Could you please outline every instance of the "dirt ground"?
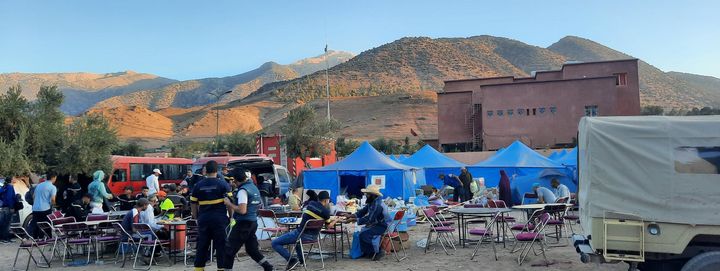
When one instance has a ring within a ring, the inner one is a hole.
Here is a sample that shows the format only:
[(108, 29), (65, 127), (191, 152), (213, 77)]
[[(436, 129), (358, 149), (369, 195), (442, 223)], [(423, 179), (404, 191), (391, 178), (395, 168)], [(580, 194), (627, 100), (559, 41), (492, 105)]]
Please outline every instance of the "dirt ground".
[[(542, 264), (542, 256), (534, 256), (531, 252), (529, 257), (521, 267), (516, 263), (517, 253), (510, 254), (510, 246), (503, 248), (501, 243), (497, 245), (499, 261), (494, 261), (491, 246), (487, 243), (483, 244), (474, 260), (469, 260), (475, 246), (463, 248), (458, 247), (457, 251), (451, 251), (451, 255), (447, 256), (438, 245), (436, 250), (425, 254), (422, 248), (417, 247), (416, 242), (427, 237), (427, 225), (419, 225), (409, 230), (411, 247), (408, 251), (408, 258), (399, 263), (389, 254), (377, 263), (366, 259), (351, 260), (346, 258), (340, 259), (336, 262), (331, 258), (325, 260), (325, 270), (381, 270), (385, 271), (442, 270), (495, 270), (499, 271), (512, 270), (627, 270), (627, 264), (609, 264), (601, 265), (581, 263), (572, 246), (554, 247), (547, 251), (548, 258), (554, 260), (556, 263), (547, 267), (538, 265)], [(95, 271), (100, 269), (104, 271), (119, 270), (132, 270), (132, 262), (121, 269), (119, 264), (113, 264), (111, 260), (106, 260), (105, 264), (95, 264), (79, 267), (62, 267), (57, 259), (53, 263), (52, 270), (60, 270)], [(0, 244), (0, 265), (6, 267), (1, 270), (10, 270), (17, 246), (17, 242), (9, 244)], [(265, 250), (264, 254), (278, 270), (284, 270), (285, 263), (283, 259), (271, 249), (267, 241), (261, 241), (261, 247)], [(243, 255), (236, 261), (234, 270), (262, 270), (259, 266), (248, 257)], [(187, 267), (180, 262), (170, 267), (166, 266), (154, 266), (151, 270), (193, 270), (192, 266)], [(321, 266), (320, 260), (309, 260), (309, 270), (319, 270)], [(332, 239), (325, 239), (325, 250), (332, 249)], [(21, 255), (19, 263), (23, 263), (28, 257)], [(35, 267), (31, 265), (30, 270), (48, 270)], [(215, 270), (215, 265), (211, 264), (206, 270)], [(241, 250), (242, 255), (245, 250)]]

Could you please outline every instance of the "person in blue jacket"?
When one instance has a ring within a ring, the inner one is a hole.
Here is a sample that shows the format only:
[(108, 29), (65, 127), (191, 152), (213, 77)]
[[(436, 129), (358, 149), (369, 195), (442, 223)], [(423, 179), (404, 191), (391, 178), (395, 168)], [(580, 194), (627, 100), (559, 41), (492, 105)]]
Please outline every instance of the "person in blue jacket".
[(469, 200), (465, 198), (465, 191), (462, 183), (458, 176), (451, 174), (445, 175), (440, 173), (439, 177), (443, 182), (443, 186), (449, 186), (453, 188), (453, 195), (452, 200), (455, 202), (459, 202)]
[(370, 185), (366, 188), (361, 190), (366, 196), (366, 206), (357, 211), (354, 217), (357, 218), (357, 224), (364, 226), (359, 235), (360, 239), (360, 247), (364, 257), (370, 257), (374, 262), (385, 256), (384, 251), (378, 248), (376, 249), (372, 242), (374, 238), (381, 236), (386, 231), (390, 221), (392, 220), (388, 211), (388, 207), (382, 202), (382, 193), (380, 193), (380, 188), (376, 185)]

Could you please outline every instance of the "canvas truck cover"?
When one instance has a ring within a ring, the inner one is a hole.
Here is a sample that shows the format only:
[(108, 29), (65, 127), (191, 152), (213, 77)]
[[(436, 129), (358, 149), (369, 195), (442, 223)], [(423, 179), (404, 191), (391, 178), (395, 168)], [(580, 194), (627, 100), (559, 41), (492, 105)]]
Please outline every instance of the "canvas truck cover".
[[(602, 218), (605, 212), (612, 212), (636, 215), (648, 221), (702, 225), (720, 225), (720, 149), (720, 116), (665, 117), (661, 116), (635, 116), (631, 117), (584, 117), (579, 124), (579, 199), (581, 216)], [(592, 232), (590, 219), (583, 219), (583, 226), (588, 232)]]

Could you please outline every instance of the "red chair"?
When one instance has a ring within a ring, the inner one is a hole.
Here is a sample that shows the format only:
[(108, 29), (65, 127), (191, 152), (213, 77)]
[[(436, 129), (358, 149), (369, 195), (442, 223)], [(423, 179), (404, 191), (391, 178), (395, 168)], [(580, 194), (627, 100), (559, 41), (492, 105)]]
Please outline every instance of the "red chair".
[[(386, 236), (388, 241), (389, 240), (391, 248), (396, 260), (399, 262), (407, 258), (407, 252), (404, 247), (402, 239), (397, 229), (401, 222), (404, 216), (405, 212), (404, 210), (399, 210), (395, 215), (393, 220), (388, 227), (386, 231), (382, 236), (383, 240)], [(394, 244), (394, 240), (399, 240), (400, 248), (403, 252), (404, 256), (400, 259), (398, 251)]]
[(440, 244), (443, 249), (447, 255), (450, 255), (446, 247), (446, 244), (455, 250), (456, 250), (454, 243), (452, 242), (452, 238), (450, 234), (454, 232), (456, 228), (449, 226), (444, 226), (438, 219), (437, 215), (433, 209), (429, 208), (424, 208), (423, 211), (424, 215), (428, 218), (428, 220), (431, 224), (431, 226), (428, 234), (427, 241), (425, 248), (425, 254), (430, 246), (432, 238), (432, 234), (436, 232), (436, 238), (435, 242)]
[(67, 217), (57, 218), (53, 220), (50, 220), (51, 224), (54, 226), (62, 225), (68, 223), (76, 223), (75, 217), (74, 217), (70, 216), (72, 217)]
[[(169, 267), (172, 263), (169, 254), (165, 249), (165, 247), (170, 245), (170, 240), (160, 240), (152, 229), (148, 224), (142, 223), (134, 223), (132, 227), (134, 232), (141, 236), (136, 244), (137, 248), (135, 255), (135, 259), (133, 265), (133, 270), (149, 270), (152, 266), (154, 262), (155, 252), (159, 247), (163, 255), (167, 257)], [(149, 263), (147, 267), (143, 269), (137, 267), (137, 261), (140, 255), (140, 251), (144, 248), (151, 249)]]
[(532, 203), (536, 203), (538, 199), (538, 198), (537, 194), (533, 193), (530, 193), (528, 192), (524, 194), (522, 199), (521, 204), (530, 204), (525, 202), (527, 201), (525, 200), (532, 200)]
[(266, 224), (264, 219), (261, 219), (262, 228), (261, 229), (263, 233), (268, 233), (268, 238), (271, 239), (274, 237), (279, 236), (280, 234), (288, 231), (288, 228), (284, 227), (279, 227), (278, 221), (274, 211), (265, 209), (260, 209), (262, 210), (258, 210), (258, 216), (262, 218), (266, 218), (271, 219), (276, 226), (274, 227), (268, 227)]
[[(46, 268), (50, 268), (50, 261), (48, 261), (43, 252), (44, 248), (50, 244), (50, 243), (44, 241), (40, 241), (35, 239), (31, 236), (28, 233), (24, 228), (20, 227), (11, 227), (10, 231), (14, 235), (21, 241), (18, 247), (12, 268), (13, 271), (16, 271), (15, 267), (21, 250), (25, 250), (28, 254), (28, 259), (25, 270), (29, 270), (30, 261), (33, 261), (37, 267)], [(45, 265), (40, 265), (33, 255), (33, 251), (37, 248), (41, 256), (45, 262)]]
[(309, 249), (306, 251), (310, 252), (316, 243), (318, 246), (319, 252), (322, 265), (322, 269), (324, 269), (324, 259), (320, 236), (322, 234), (318, 234), (314, 240), (303, 240), (302, 237), (306, 231), (310, 230), (313, 231), (320, 231), (324, 226), (326, 222), (322, 220), (312, 219), (307, 221), (303, 229), (298, 236), (293, 247), (299, 246), (301, 252), (299, 256), (304, 269), (307, 271), (307, 263), (305, 255), (306, 254), (303, 245), (310, 245)]
[(90, 214), (86, 217), (86, 221), (99, 221), (108, 220), (108, 215), (106, 214)]

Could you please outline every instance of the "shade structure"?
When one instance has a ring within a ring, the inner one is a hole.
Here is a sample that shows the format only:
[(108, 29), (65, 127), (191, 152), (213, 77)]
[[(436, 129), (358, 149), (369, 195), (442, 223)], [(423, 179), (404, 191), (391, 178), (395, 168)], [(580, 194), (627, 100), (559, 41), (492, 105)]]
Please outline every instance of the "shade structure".
[(424, 180), (417, 175), (419, 168), (408, 166), (394, 161), (376, 150), (366, 140), (355, 151), (342, 160), (327, 166), (303, 171), (304, 179), (304, 188), (309, 189), (328, 190), (333, 200), (340, 194), (342, 189), (346, 189), (355, 191), (372, 183), (376, 182), (381, 185), (381, 191), (384, 197), (402, 198), (406, 199), (414, 195), (414, 188), (424, 184)]
[(423, 171), (426, 183), (440, 189), (443, 185), (443, 183), (439, 178), (440, 174), (446, 175), (451, 174), (459, 175), (461, 168), (465, 167), (468, 165), (457, 161), (439, 152), (429, 145), (425, 145), (413, 155), (401, 162), (404, 164), (413, 167), (421, 168)]
[(565, 166), (572, 167), (577, 167), (577, 162), (578, 164), (577, 157), (578, 159), (577, 147), (569, 151), (563, 156), (556, 159), (555, 161)]
[(562, 184), (566, 185), (571, 193), (577, 193), (577, 186), (576, 179), (572, 177), (572, 173), (561, 169), (544, 169), (536, 174), (517, 177), (511, 183), (512, 197), (515, 204), (520, 204), (525, 193), (533, 193), (532, 186), (533, 183), (539, 183), (540, 186), (548, 188), (552, 190), (551, 183), (551, 179), (557, 179)]
[(556, 160), (557, 159), (561, 156), (560, 151), (553, 151), (547, 158), (552, 160)]
[(505, 170), (511, 180), (521, 176), (535, 176), (545, 169), (551, 168), (561, 170), (567, 170), (564, 166), (550, 159), (531, 149), (519, 141), (515, 142), (498, 152), (493, 156), (484, 161), (468, 166), (468, 170), (472, 173), (474, 178), (481, 177), (485, 178), (485, 186), (490, 187), (497, 186), (500, 178), (499, 170)]

